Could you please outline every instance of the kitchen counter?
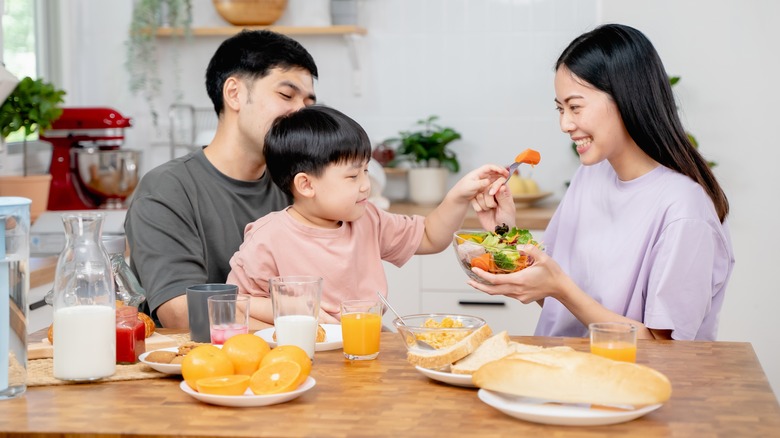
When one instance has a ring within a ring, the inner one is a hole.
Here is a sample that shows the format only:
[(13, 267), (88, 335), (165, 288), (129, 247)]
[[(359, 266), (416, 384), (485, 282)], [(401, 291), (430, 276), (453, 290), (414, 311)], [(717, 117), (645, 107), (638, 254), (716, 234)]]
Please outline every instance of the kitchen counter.
[[(516, 227), (533, 230), (545, 230), (557, 207), (557, 203), (546, 203), (531, 207), (517, 208), (516, 213)], [(435, 207), (435, 205), (423, 205), (401, 202), (395, 202), (390, 204), (388, 211), (399, 214), (410, 215), (420, 215), (424, 216), (430, 213)], [(481, 229), (479, 222), (473, 209), (469, 208), (468, 212), (464, 221), (462, 228), (472, 228)]]
[[(283, 404), (252, 408), (227, 408), (200, 403), (179, 389), (180, 376), (143, 380), (32, 387), (20, 398), (0, 402), (0, 435), (29, 436), (53, 435), (162, 437), (167, 436), (412, 436), (416, 437), (493, 436), (550, 436), (565, 437), (618, 435), (625, 436), (673, 436), (686, 437), (719, 436), (759, 437), (776, 436), (780, 428), (780, 408), (751, 345), (737, 342), (639, 341), (638, 362), (655, 368), (668, 376), (673, 384), (672, 398), (659, 409), (631, 422), (616, 425), (580, 427), (539, 425), (512, 418), (480, 401), (475, 390), (435, 382), (417, 372), (405, 359), (405, 348), (396, 333), (382, 333), (380, 355), (375, 361), (351, 362), (344, 359), (341, 350), (316, 353), (312, 376), (318, 382), (313, 389), (294, 400)], [(587, 352), (588, 340), (579, 338), (513, 337), (518, 341), (546, 346), (566, 345)]]
[(30, 289), (45, 285), (54, 281), (55, 271), (58, 258), (57, 256), (51, 256), (47, 257), (32, 257), (29, 259), (30, 275)]

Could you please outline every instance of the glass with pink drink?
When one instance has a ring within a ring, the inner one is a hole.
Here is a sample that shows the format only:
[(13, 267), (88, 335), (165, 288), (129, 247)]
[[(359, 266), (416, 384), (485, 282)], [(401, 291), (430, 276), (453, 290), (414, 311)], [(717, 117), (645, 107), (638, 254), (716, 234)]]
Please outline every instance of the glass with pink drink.
[(226, 340), (235, 335), (248, 333), (249, 321), (249, 299), (248, 295), (228, 294), (208, 296), (209, 323), (211, 343), (217, 345), (223, 344)]

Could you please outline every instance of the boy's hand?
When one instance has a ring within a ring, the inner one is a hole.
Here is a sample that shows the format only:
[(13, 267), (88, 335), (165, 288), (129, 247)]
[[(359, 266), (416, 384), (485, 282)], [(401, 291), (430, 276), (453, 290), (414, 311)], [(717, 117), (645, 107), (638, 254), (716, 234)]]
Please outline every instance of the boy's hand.
[(335, 317), (331, 315), (325, 311), (321, 309), (320, 309), (318, 321), (319, 324), (340, 324), (340, 321)]
[(416, 254), (428, 254), (440, 252), (449, 246), (453, 239), (452, 234), (461, 226), (470, 204), (478, 194), (490, 189), (491, 185), (505, 182), (509, 176), (508, 170), (502, 166), (490, 165), (484, 165), (470, 172), (460, 179), (448, 193), (442, 203), (433, 210), (425, 219), (425, 230), (422, 240), (417, 249)]
[(516, 210), (513, 197), (508, 187), (504, 184), (497, 181), (486, 190), (475, 197), (472, 201), (472, 206), (476, 213), (481, 226), (486, 230), (493, 231), (497, 225), (506, 224), (511, 227), (515, 226), (516, 220)]
[(455, 184), (451, 191), (454, 195), (463, 200), (468, 201), (472, 201), (478, 195), (491, 189), (499, 184), (503, 184), (509, 177), (508, 170), (502, 166), (492, 165), (484, 165), (468, 173)]

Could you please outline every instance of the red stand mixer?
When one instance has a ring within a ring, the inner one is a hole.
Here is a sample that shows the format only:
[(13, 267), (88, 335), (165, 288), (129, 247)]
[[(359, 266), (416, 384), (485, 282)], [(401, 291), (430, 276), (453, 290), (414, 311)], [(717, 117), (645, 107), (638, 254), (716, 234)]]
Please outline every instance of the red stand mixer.
[(124, 141), (124, 129), (131, 126), (131, 120), (111, 108), (86, 107), (82, 108), (64, 108), (61, 117), (54, 122), (51, 128), (40, 135), (40, 139), (52, 143), (53, 149), (50, 170), (52, 177), (47, 210), (77, 210), (101, 208), (123, 208), (123, 201), (131, 195), (138, 182), (138, 167), (140, 156), (140, 151), (120, 149)]

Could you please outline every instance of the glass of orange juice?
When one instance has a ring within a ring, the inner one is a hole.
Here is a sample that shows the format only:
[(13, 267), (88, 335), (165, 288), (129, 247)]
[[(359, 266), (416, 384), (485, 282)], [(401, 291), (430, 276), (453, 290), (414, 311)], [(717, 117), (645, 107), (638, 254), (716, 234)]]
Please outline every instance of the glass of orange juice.
[(379, 353), (380, 342), (382, 306), (380, 302), (368, 300), (348, 300), (341, 303), (341, 322), (343, 342), (343, 350), (345, 358), (352, 360), (371, 360), (376, 358)]
[(593, 323), (589, 324), (590, 336), (590, 351), (594, 354), (615, 360), (629, 362), (636, 362), (637, 341), (637, 327), (632, 324), (620, 322), (605, 322), (603, 323)]

